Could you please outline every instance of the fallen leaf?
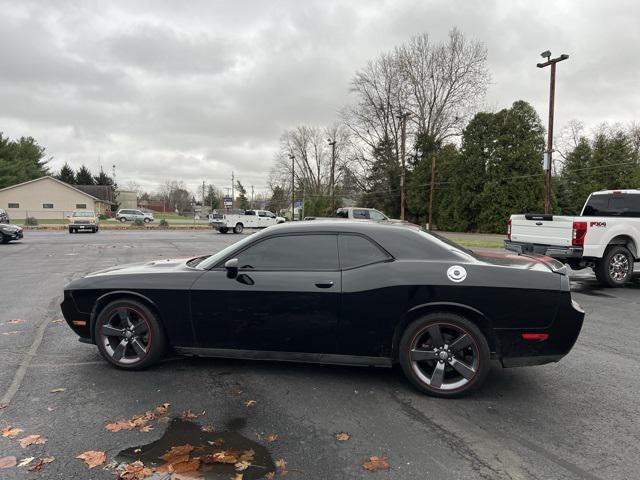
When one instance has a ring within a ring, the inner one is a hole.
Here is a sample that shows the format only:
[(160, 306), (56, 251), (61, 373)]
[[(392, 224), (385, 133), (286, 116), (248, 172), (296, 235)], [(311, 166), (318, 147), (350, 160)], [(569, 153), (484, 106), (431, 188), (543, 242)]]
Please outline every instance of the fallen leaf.
[(119, 420), (119, 421), (111, 423), (105, 425), (105, 429), (112, 432), (118, 432), (122, 430), (129, 430), (133, 429), (133, 426), (129, 420)]
[(284, 471), (286, 471), (286, 467), (288, 462), (283, 459), (280, 459), (275, 461), (275, 466)]
[(213, 432), (214, 430), (214, 426), (210, 425), (204, 425), (201, 427), (201, 431), (206, 432)]
[(212, 441), (207, 441), (208, 444), (216, 446), (220, 446), (224, 444), (224, 439), (222, 438), (218, 438)]
[(256, 404), (258, 402), (255, 400), (248, 400), (244, 402), (244, 404), (245, 406), (250, 407)]
[(242, 461), (238, 462), (234, 465), (235, 469), (239, 471), (243, 471), (250, 467), (251, 465), (251, 463), (247, 461)]
[(186, 455), (188, 459), (190, 453), (194, 450), (193, 446), (189, 444), (184, 444), (186, 445), (176, 446), (172, 447), (171, 449), (161, 456), (157, 457), (169, 463), (175, 462), (177, 459)]
[(28, 471), (33, 472), (39, 472), (45, 464), (52, 463), (55, 459), (55, 457), (45, 457), (37, 460), (32, 466), (28, 468)]
[(143, 462), (139, 461), (136, 461), (131, 463), (124, 466), (124, 468), (118, 471), (118, 478), (124, 480), (141, 480), (153, 474), (153, 470), (150, 468), (144, 466)]
[(20, 324), (25, 322), (25, 320), (21, 319), (13, 319), (6, 322), (4, 323), (7, 325), (11, 325)]
[(337, 440), (343, 442), (349, 440), (350, 438), (350, 434), (346, 432), (339, 432), (335, 434), (336, 441)]
[(19, 467), (23, 467), (31, 463), (35, 458), (36, 457), (26, 457), (19, 462), (17, 466)]
[(190, 409), (183, 411), (181, 418), (185, 420), (190, 420), (198, 418), (198, 415), (193, 413)]
[(19, 440), (19, 443), (22, 448), (25, 448), (31, 445), (35, 445), (44, 444), (47, 442), (47, 439), (41, 435), (35, 434), (34, 435), (30, 435), (23, 438)]
[(171, 480), (203, 480), (203, 477), (199, 474), (197, 472), (193, 472), (177, 473), (173, 472), (171, 476)]
[(197, 458), (195, 458), (190, 460), (173, 464), (172, 463), (174, 473), (181, 473), (196, 472), (200, 465), (200, 460)]
[(66, 388), (57, 388), (50, 390), (50, 393), (60, 393), (66, 391)]
[(104, 451), (86, 451), (76, 456), (76, 458), (84, 460), (89, 468), (91, 469), (106, 462), (106, 455)]
[(239, 452), (231, 450), (226, 450), (224, 451), (216, 452), (212, 454), (201, 457), (204, 463), (215, 463), (234, 464), (239, 461)]
[(140, 432), (144, 432), (145, 433), (153, 430), (153, 427), (149, 425), (146, 425), (140, 428), (139, 429)]
[(245, 461), (252, 462), (255, 456), (255, 452), (253, 449), (249, 449), (242, 452), (242, 453), (239, 457), (240, 462), (241, 461)]
[(62, 323), (64, 321), (61, 319), (54, 319), (56, 320), (52, 320), (51, 323), (54, 324)]
[(0, 431), (3, 437), (13, 438), (23, 431), (23, 429), (11, 427), (12, 426), (7, 426)]
[(166, 415), (171, 404), (169, 403), (163, 403), (163, 404), (155, 408), (155, 412), (160, 415)]
[(271, 443), (272, 442), (276, 441), (278, 438), (278, 434), (274, 433), (268, 433), (263, 436), (263, 437), (266, 441)]
[(14, 456), (8, 456), (4, 457), (0, 457), (0, 469), (10, 468), (16, 466), (17, 462), (17, 458)]
[(272, 472), (268, 472), (265, 476), (265, 479), (270, 480), (271, 480), (275, 477), (275, 473), (274, 471), (270, 471)]
[(390, 465), (387, 461), (387, 456), (370, 456), (369, 461), (365, 462), (362, 466), (365, 470), (371, 471), (388, 470), (390, 469)]
[(231, 389), (231, 394), (234, 396), (239, 396), (241, 395), (243, 391), (239, 388), (237, 387), (235, 387)]

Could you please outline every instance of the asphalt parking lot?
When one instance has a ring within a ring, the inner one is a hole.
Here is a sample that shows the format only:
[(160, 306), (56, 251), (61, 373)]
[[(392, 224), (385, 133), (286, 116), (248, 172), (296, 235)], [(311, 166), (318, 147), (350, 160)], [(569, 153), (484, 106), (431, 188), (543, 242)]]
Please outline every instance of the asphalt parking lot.
[[(167, 401), (171, 417), (188, 410), (199, 416), (193, 421), (258, 443), (273, 461), (284, 459), (291, 479), (626, 479), (638, 478), (640, 467), (640, 363), (637, 351), (640, 340), (640, 280), (623, 289), (601, 289), (591, 275), (579, 273), (573, 280), (574, 297), (588, 312), (583, 331), (573, 351), (558, 364), (520, 369), (493, 369), (484, 388), (473, 396), (457, 400), (440, 400), (421, 395), (402, 377), (401, 370), (188, 358), (171, 358), (159, 366), (143, 372), (119, 372), (103, 362), (94, 346), (82, 344), (64, 323), (58, 306), (65, 283), (86, 273), (121, 263), (212, 253), (242, 237), (206, 231), (102, 231), (97, 234), (70, 235), (65, 232), (27, 232), (24, 241), (0, 246), (0, 405), (0, 428), (11, 426), (48, 438), (47, 443), (21, 448), (15, 439), (0, 437), (0, 457), (56, 457), (37, 474), (18, 467), (0, 470), (0, 478), (113, 478), (113, 474), (99, 466), (91, 470), (75, 456), (87, 450), (107, 451), (107, 464), (123, 449), (144, 445), (163, 437), (167, 426), (158, 420), (151, 431), (107, 431), (104, 424), (145, 412)], [(363, 470), (362, 465), (370, 456), (387, 456), (391, 469), (374, 473)], [(341, 443), (334, 436), (336, 432), (348, 432), (351, 438)]]

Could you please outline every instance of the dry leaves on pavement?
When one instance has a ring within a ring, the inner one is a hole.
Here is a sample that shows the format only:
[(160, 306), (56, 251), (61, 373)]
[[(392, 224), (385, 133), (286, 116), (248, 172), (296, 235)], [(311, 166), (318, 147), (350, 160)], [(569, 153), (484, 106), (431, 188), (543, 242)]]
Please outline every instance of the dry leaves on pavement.
[(262, 438), (266, 441), (270, 443), (271, 443), (277, 440), (278, 438), (278, 434), (271, 432), (264, 434)]
[(28, 469), (29, 472), (39, 472), (45, 464), (52, 463), (55, 459), (55, 457), (42, 457), (44, 458), (40, 458), (30, 467)]
[(55, 388), (51, 390), (50, 389), (50, 393), (61, 393), (66, 391), (66, 388)]
[(170, 404), (168, 403), (163, 403), (152, 411), (148, 411), (143, 414), (136, 415), (128, 419), (122, 419), (105, 425), (105, 429), (111, 432), (118, 432), (122, 430), (131, 430), (136, 429), (142, 432), (149, 432), (154, 428), (148, 424), (150, 422), (157, 419), (159, 420), (167, 414)]
[(91, 469), (99, 465), (102, 465), (106, 460), (106, 453), (103, 451), (96, 451), (90, 450), (92, 451), (87, 451), (80, 454), (75, 458), (81, 459), (85, 461), (89, 469)]
[(13, 438), (23, 431), (23, 429), (11, 427), (12, 426), (6, 426), (6, 427), (1, 430), (0, 429), (0, 434), (4, 437)]
[(0, 457), (0, 469), (10, 468), (16, 466), (17, 462), (17, 458), (14, 456), (8, 456), (4, 457)]
[(45, 444), (47, 441), (47, 439), (41, 435), (36, 434), (32, 435), (29, 435), (19, 440), (19, 444), (23, 449), (27, 447), (32, 445), (36, 445)]
[(20, 467), (24, 467), (30, 464), (35, 458), (36, 457), (26, 457), (19, 462), (17, 466)]
[(210, 433), (215, 431), (215, 429), (213, 425), (204, 425), (201, 427), (201, 431)]
[(235, 387), (231, 389), (231, 395), (235, 396), (239, 396), (241, 395), (243, 391), (239, 388), (237, 387)]
[(257, 402), (256, 400), (248, 400), (244, 402), (244, 404), (246, 407), (250, 407), (254, 406)]
[(150, 468), (144, 466), (143, 462), (139, 461), (136, 461), (126, 465), (122, 468), (117, 471), (118, 479), (125, 480), (141, 480), (153, 474), (153, 470)]
[(280, 474), (285, 476), (288, 472), (287, 468), (287, 461), (283, 459), (279, 459), (275, 461), (275, 466), (280, 470)]
[(371, 456), (367, 462), (363, 463), (362, 467), (368, 471), (372, 471), (389, 470), (390, 466), (387, 460), (387, 456)]
[(53, 324), (58, 324), (63, 322), (63, 320), (61, 319), (55, 319), (50, 322)]
[(185, 420), (190, 420), (197, 419), (198, 417), (198, 415), (192, 412), (191, 409), (189, 409), (182, 412), (181, 418)]
[(337, 440), (343, 442), (349, 440), (350, 438), (350, 434), (346, 432), (339, 432), (335, 434), (336, 441)]

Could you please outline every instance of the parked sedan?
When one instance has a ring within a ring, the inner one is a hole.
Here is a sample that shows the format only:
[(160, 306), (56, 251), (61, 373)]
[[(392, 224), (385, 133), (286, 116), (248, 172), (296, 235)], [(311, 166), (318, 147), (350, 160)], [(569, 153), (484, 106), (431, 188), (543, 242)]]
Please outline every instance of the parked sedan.
[(17, 225), (10, 224), (6, 223), (0, 223), (0, 243), (5, 244), (11, 241), (19, 240), (23, 238), (23, 228)]
[(562, 265), (547, 257), (473, 253), (447, 240), (412, 227), (356, 221), (319, 221), (280, 224), (248, 237), (214, 255), (178, 260), (163, 260), (106, 269), (74, 281), (65, 288), (62, 310), (69, 326), (79, 335), (81, 342), (96, 344), (103, 357), (117, 368), (136, 369), (147, 367), (160, 359), (168, 348), (186, 355), (384, 366), (399, 362), (409, 380), (425, 393), (445, 397), (459, 396), (479, 387), (487, 376), (492, 358), (504, 366), (535, 365), (558, 361), (570, 351), (581, 330), (584, 312), (571, 298), (568, 275)]

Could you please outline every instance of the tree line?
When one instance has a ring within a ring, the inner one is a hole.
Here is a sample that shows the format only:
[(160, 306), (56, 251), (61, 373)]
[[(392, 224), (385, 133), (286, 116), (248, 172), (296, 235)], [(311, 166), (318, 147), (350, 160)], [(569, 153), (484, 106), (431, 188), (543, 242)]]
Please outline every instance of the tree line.
[[(536, 110), (524, 100), (516, 100), (507, 108), (496, 111), (482, 111), (482, 102), (490, 77), (487, 65), (487, 49), (481, 42), (470, 40), (454, 28), (445, 41), (436, 42), (425, 33), (375, 58), (354, 74), (350, 87), (351, 102), (342, 109), (334, 124), (328, 127), (301, 125), (283, 132), (270, 175), (273, 204), (290, 204), (293, 172), (295, 197), (305, 200), (304, 215), (331, 215), (343, 200), (352, 201), (361, 206), (377, 208), (394, 217), (400, 216), (400, 188), (402, 173), (402, 133), (404, 128), (406, 141), (405, 214), (407, 220), (423, 225), (428, 222), (429, 205), (433, 211), (432, 228), (456, 231), (503, 232), (510, 213), (542, 212), (544, 177), (542, 161), (545, 145), (545, 129)], [(608, 188), (640, 188), (640, 128), (635, 124), (627, 126), (603, 124), (588, 134), (578, 122), (571, 122), (555, 142), (552, 205), (555, 214), (578, 215), (590, 191)]]

